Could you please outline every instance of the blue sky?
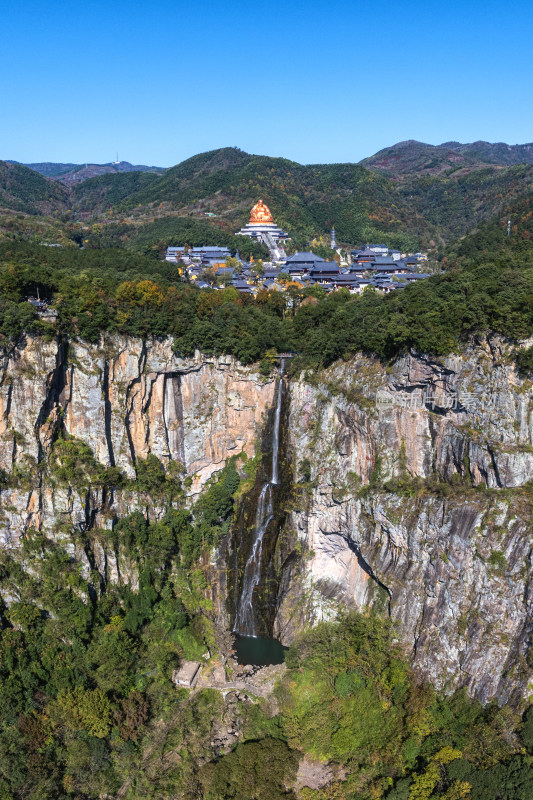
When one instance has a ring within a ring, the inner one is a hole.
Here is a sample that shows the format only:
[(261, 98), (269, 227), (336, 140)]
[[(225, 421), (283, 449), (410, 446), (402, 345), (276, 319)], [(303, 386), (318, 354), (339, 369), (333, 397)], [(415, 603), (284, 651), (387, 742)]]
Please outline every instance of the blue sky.
[(0, 157), (22, 161), (108, 162), (118, 156), (131, 162), (169, 166), (199, 152), (233, 144), (248, 152), (287, 157), (303, 163), (357, 161), (396, 141), (413, 138), (435, 144), (449, 140), (472, 141), (479, 139), (517, 143), (533, 141), (532, 65), (529, 43), (533, 22), (532, 2), (407, 0), (272, 2), (268, 3), (165, 0), (64, 2), (25, 0), (18, 4), (1, 1)]

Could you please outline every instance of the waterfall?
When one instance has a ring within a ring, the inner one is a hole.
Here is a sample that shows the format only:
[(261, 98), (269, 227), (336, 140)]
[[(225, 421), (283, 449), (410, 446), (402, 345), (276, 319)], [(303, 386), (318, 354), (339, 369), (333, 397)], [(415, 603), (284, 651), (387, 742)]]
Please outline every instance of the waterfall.
[(253, 594), (260, 580), (263, 538), (267, 528), (273, 517), (272, 486), (269, 482), (263, 486), (259, 497), (255, 521), (254, 540), (251, 554), (246, 564), (243, 581), (243, 587), (238, 607), (234, 629), (238, 632), (247, 635), (256, 636), (256, 625), (253, 604)]
[(269, 525), (274, 517), (274, 507), (273, 502), (274, 492), (273, 487), (279, 484), (279, 472), (278, 468), (280, 427), (283, 387), (283, 373), (284, 363), (282, 359), (277, 392), (272, 435), (272, 454), (271, 479), (263, 484), (259, 497), (255, 516), (254, 535), (252, 550), (245, 567), (241, 595), (237, 604), (234, 631), (242, 635), (257, 636), (257, 629), (253, 603), (255, 590), (259, 583), (261, 576), (261, 567), (263, 548), (263, 539)]
[(279, 443), (280, 423), (282, 399), (283, 381), (282, 382), (283, 360), (280, 375), (277, 396), (273, 433), (272, 464), (271, 482), (274, 486), (278, 484), (278, 459)]

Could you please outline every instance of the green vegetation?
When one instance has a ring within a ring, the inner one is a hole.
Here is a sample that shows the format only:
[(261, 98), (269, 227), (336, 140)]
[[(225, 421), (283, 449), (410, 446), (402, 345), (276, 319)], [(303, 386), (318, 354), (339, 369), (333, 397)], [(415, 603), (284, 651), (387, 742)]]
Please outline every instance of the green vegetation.
[[(291, 250), (328, 233), (334, 222), (340, 243), (355, 245), (378, 240), (403, 250), (443, 246), (498, 213), (507, 204), (533, 188), (533, 170), (529, 151), (518, 146), (511, 150), (486, 143), (448, 147), (435, 147), (412, 141), (385, 150), (359, 164), (302, 165), (285, 159), (251, 155), (232, 147), (199, 154), (157, 175), (149, 171), (99, 175), (69, 189), (21, 165), (0, 162), (0, 207), (10, 212), (44, 215), (51, 233), (56, 228), (54, 240), (63, 242), (71, 235), (77, 243), (87, 240), (88, 246), (123, 247), (146, 251), (166, 245), (177, 235), (183, 244), (180, 226), (187, 222), (198, 223), (209, 233), (204, 243), (223, 244), (247, 220), (250, 209), (260, 196), (268, 203), (276, 219), (292, 236)], [(32, 239), (32, 225), (14, 225), (11, 221), (6, 229), (0, 223), (0, 236)], [(55, 168), (70, 170), (67, 165), (35, 165), (49, 176)]]
[[(291, 789), (301, 755), (342, 766), (338, 779), (322, 791), (302, 790), (303, 800), (460, 800), (528, 800), (533, 781), (533, 717), (529, 710), (521, 727), (519, 717), (509, 707), (481, 706), (460, 693), (446, 699), (415, 680), (388, 621), (351, 614), (336, 623), (324, 623), (299, 637), (287, 655), (288, 670), (276, 692), (280, 713), (271, 718), (266, 706), (237, 703), (235, 710), (244, 741), (218, 759), (211, 749), (212, 730), (221, 720), (224, 705), (220, 694), (207, 689), (193, 696), (172, 686), (169, 676), (181, 657), (197, 657), (215, 644), (200, 570), (185, 570), (177, 555), (183, 543), (183, 528), (176, 535), (171, 551), (161, 547), (157, 526), (132, 515), (114, 527), (114, 547), (124, 565), (140, 575), (137, 590), (124, 582), (119, 585), (82, 577), (79, 563), (51, 540), (32, 532), (20, 555), (2, 552), (0, 562), (2, 585), (19, 599), (1, 608), (0, 653), (0, 790), (2, 798), (46, 800), (91, 799), (114, 794), (126, 786), (128, 800), (189, 800), (282, 800), (296, 797)], [(89, 553), (97, 531), (87, 532), (84, 547)]]
[(399, 246), (414, 246), (417, 241), (405, 203), (398, 197), (398, 203), (391, 202), (390, 193), (394, 194), (394, 186), (388, 181), (355, 164), (321, 165), (304, 166), (285, 159), (249, 155), (230, 147), (198, 155), (170, 169), (144, 190), (134, 193), (115, 210), (122, 214), (137, 207), (165, 203), (184, 212), (212, 212), (220, 215), (235, 228), (247, 222), (251, 206), (261, 197), (267, 202), (278, 224), (295, 234), (302, 233), (309, 237), (327, 232), (334, 221), (340, 241), (355, 242), (384, 237)]
[(138, 225), (121, 222), (102, 225), (96, 224), (86, 233), (77, 232), (83, 239), (84, 246), (88, 248), (126, 248), (138, 253), (151, 254), (162, 258), (168, 245), (186, 245), (190, 247), (203, 246), (225, 246), (234, 254), (238, 251), (242, 257), (249, 259), (251, 254), (255, 259), (269, 259), (268, 250), (265, 245), (253, 242), (250, 238), (233, 234), (205, 221), (176, 216), (164, 216), (144, 224)]
[(205, 800), (222, 800), (231, 798), (235, 800), (288, 800), (295, 795), (285, 787), (295, 779), (299, 759), (297, 752), (289, 748), (285, 742), (267, 737), (258, 742), (252, 741), (237, 745), (235, 750), (218, 761), (209, 763), (201, 768), (199, 775), (202, 792), (201, 797)]
[[(533, 267), (517, 252), (495, 257), (491, 262), (471, 264), (428, 279), (386, 297), (370, 291), (358, 298), (343, 290), (327, 296), (315, 287), (306, 290), (292, 289), (293, 307), (287, 310), (285, 295), (263, 291), (254, 299), (229, 287), (223, 291), (199, 290), (181, 281), (177, 266), (120, 250), (71, 251), (18, 244), (0, 245), (0, 334), (4, 342), (17, 340), (22, 330), (77, 336), (95, 343), (103, 330), (143, 337), (173, 335), (176, 353), (189, 357), (197, 348), (209, 355), (232, 354), (245, 364), (263, 359), (270, 350), (292, 350), (301, 354), (292, 368), (320, 367), (362, 351), (388, 359), (410, 349), (442, 356), (457, 348), (472, 333), (496, 332), (515, 340), (533, 334)], [(55, 325), (39, 320), (25, 298), (39, 289), (41, 297), (48, 297), (59, 315)], [(521, 367), (527, 367), (527, 355), (522, 355)]]
[(59, 244), (63, 247), (76, 248), (77, 244), (72, 238), (72, 233), (64, 223), (57, 219), (47, 216), (33, 214), (8, 212), (3, 214), (0, 210), (0, 241), (10, 240), (19, 242), (26, 241), (36, 244), (49, 243)]
[(439, 243), (452, 241), (467, 233), (484, 220), (491, 219), (504, 206), (533, 188), (533, 166), (518, 165), (502, 169), (498, 167), (486, 167), (462, 173), (424, 177), (415, 174), (397, 189), (412, 206), (415, 213), (421, 216), (434, 232), (435, 241)]
[[(234, 148), (224, 148), (195, 156), (159, 174), (140, 172), (98, 175), (68, 189), (21, 165), (0, 163), (0, 206), (7, 211), (46, 216), (50, 232), (56, 229), (54, 240), (64, 242), (68, 237), (87, 246), (124, 248), (147, 252), (169, 244), (177, 237), (184, 244), (181, 226), (195, 222), (207, 232), (207, 238), (196, 243), (224, 244), (247, 219), (251, 207), (261, 196), (293, 239), (288, 249), (305, 247), (309, 241), (327, 234), (334, 222), (340, 243), (355, 245), (378, 240), (403, 250), (440, 247), (498, 213), (507, 204), (533, 188), (533, 167), (516, 162), (521, 155), (526, 163), (531, 160), (525, 149), (507, 153), (495, 146), (462, 148), (435, 148), (415, 142), (383, 151), (362, 164), (303, 165), (284, 159), (250, 155)], [(0, 224), (0, 236), (32, 239), (32, 225), (14, 225), (10, 221), (8, 229)], [(37, 165), (47, 170), (54, 165)]]
[(133, 193), (144, 190), (157, 180), (157, 175), (146, 172), (128, 172), (126, 173), (101, 175), (84, 181), (74, 186), (72, 190), (71, 199), (73, 210), (85, 213), (104, 209), (118, 204)]
[(346, 779), (321, 792), (303, 794), (308, 800), (389, 798), (393, 800), (449, 800), (469, 797), (487, 800), (514, 800), (528, 795), (511, 793), (518, 787), (532, 787), (533, 767), (529, 756), (519, 755), (522, 746), (531, 747), (532, 712), (527, 713), (521, 743), (519, 735), (519, 717), (509, 708), (490, 705), (484, 709), (461, 692), (447, 698), (437, 696), (431, 688), (416, 681), (394, 636), (390, 623), (370, 616), (348, 615), (338, 623), (321, 625), (300, 637), (287, 656), (288, 673), (278, 693), (281, 703), (282, 728), (290, 746), (324, 760), (332, 760), (343, 765), (346, 771)]
[(46, 179), (32, 170), (19, 164), (10, 164), (4, 161), (0, 161), (0, 208), (33, 214), (51, 214), (62, 209), (66, 203), (67, 193), (64, 187)]
[[(153, 765), (157, 780), (147, 787), (139, 774), (133, 798), (175, 797), (174, 788), (180, 789), (180, 797), (189, 797), (189, 781), (195, 781), (196, 765), (210, 759), (209, 740), (211, 726), (220, 713), (222, 698), (208, 691), (193, 699), (173, 687), (170, 675), (182, 658), (201, 658), (207, 649), (214, 649), (214, 633), (205, 592), (205, 578), (197, 563), (202, 552), (207, 551), (227, 527), (233, 512), (233, 496), (240, 482), (234, 457), (212, 481), (192, 508), (184, 508), (178, 466), (164, 468), (153, 455), (137, 462), (137, 478), (129, 482), (115, 470), (113, 485), (133, 494), (146, 506), (155, 503), (167, 510), (158, 522), (150, 522), (137, 510), (106, 530), (77, 529), (56, 531), (53, 538), (30, 529), (21, 550), (0, 552), (0, 579), (3, 591), (11, 598), (7, 606), (0, 597), (0, 797), (7, 798), (63, 799), (68, 797), (97, 798), (103, 793), (114, 793), (141, 768), (139, 759), (160, 746), (170, 754), (168, 766)], [(88, 446), (72, 437), (56, 441), (48, 467), (52, 480), (82, 493), (102, 478), (102, 472)], [(118, 556), (122, 578), (114, 584), (96, 570), (94, 552), (101, 546)], [(280, 754), (280, 775), (285, 762)], [(70, 555), (59, 541), (70, 546)]]
[[(509, 206), (495, 217), (479, 225), (478, 229), (440, 252), (442, 266), (469, 266), (483, 261), (496, 259), (502, 264), (508, 261), (512, 263), (533, 263), (533, 230), (532, 226), (533, 208), (533, 194), (529, 193)], [(507, 225), (509, 219), (511, 223), (510, 237), (507, 234)]]

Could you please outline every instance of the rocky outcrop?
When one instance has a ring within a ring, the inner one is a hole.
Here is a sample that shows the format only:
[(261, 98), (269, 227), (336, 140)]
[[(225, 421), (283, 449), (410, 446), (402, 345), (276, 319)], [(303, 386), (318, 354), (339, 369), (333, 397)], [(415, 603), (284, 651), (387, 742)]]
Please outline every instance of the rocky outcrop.
[(531, 589), (532, 562), (531, 498), (527, 483), (533, 480), (533, 411), (531, 382), (519, 378), (509, 352), (500, 340), (474, 344), (464, 354), (436, 361), (410, 355), (385, 370), (378, 362), (363, 358), (334, 366), (313, 386), (302, 380), (292, 382), (290, 429), (297, 481), (310, 464), (312, 480), (300, 489), (300, 507), (292, 512), (289, 523), (295, 545), (302, 555), (280, 564), (282, 579), (274, 632), (287, 644), (304, 625), (335, 615), (340, 607), (363, 609), (371, 605), (392, 615), (417, 667), (439, 687), (466, 686), (483, 701), (496, 696), (502, 700), (528, 694), (533, 665), (531, 639), (533, 628)]

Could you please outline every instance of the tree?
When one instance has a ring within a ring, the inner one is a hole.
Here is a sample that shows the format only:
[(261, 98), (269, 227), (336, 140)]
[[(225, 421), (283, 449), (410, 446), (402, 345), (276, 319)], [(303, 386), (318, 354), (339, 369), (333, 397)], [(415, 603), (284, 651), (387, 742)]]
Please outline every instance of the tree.
[(142, 727), (149, 718), (149, 702), (141, 692), (133, 689), (128, 696), (120, 700), (120, 709), (114, 712), (115, 719), (117, 723), (120, 735), (125, 740), (137, 741), (141, 734)]
[(78, 488), (84, 488), (101, 479), (104, 471), (102, 466), (96, 461), (92, 449), (84, 442), (72, 436), (68, 436), (64, 438), (59, 438), (55, 443), (50, 456), (50, 467), (52, 474), (59, 482)]
[(92, 736), (103, 738), (107, 736), (111, 728), (111, 707), (106, 694), (102, 689), (87, 690), (81, 686), (77, 686), (73, 689), (60, 693), (51, 710), (51, 716), (56, 725), (64, 726), (74, 731), (84, 730)]
[(160, 494), (165, 487), (166, 480), (164, 467), (161, 461), (153, 454), (149, 454), (146, 459), (138, 457), (135, 464), (136, 468), (138, 490), (144, 493), (156, 495)]
[(199, 777), (205, 793), (204, 800), (279, 800), (288, 800), (295, 797), (294, 793), (286, 788), (295, 778), (300, 755), (289, 749), (285, 743), (275, 739), (266, 738), (259, 742), (248, 742), (238, 745), (235, 750), (214, 763), (210, 763), (200, 769)]
[(232, 269), (238, 275), (242, 274), (242, 263), (235, 257), (227, 257), (225, 263), (227, 267)]

